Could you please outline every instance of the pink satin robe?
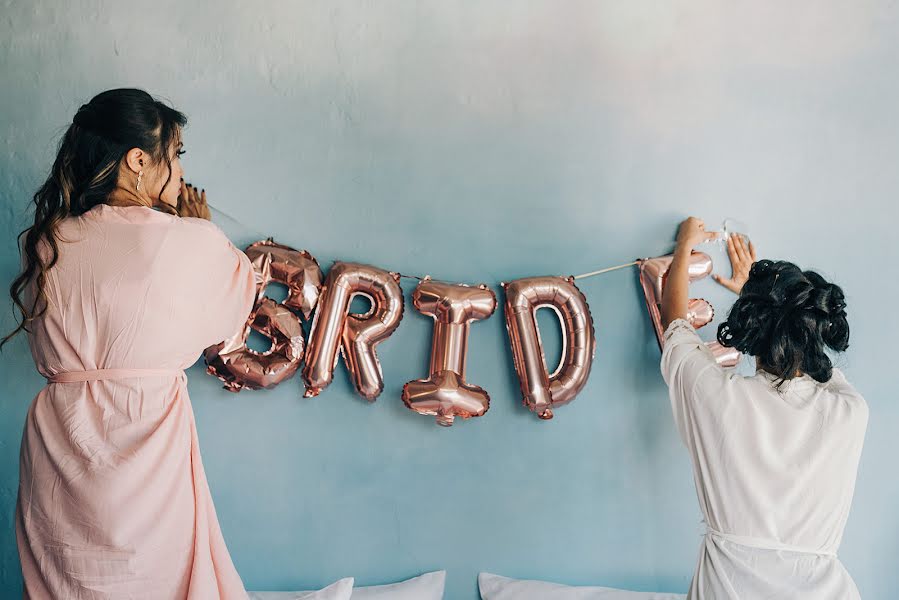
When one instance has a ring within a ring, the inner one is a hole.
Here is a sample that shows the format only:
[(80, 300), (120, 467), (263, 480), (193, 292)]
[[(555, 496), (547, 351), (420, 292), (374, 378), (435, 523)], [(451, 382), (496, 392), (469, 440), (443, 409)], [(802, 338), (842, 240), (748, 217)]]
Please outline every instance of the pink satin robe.
[[(195, 363), (205, 348), (237, 333), (245, 325), (255, 298), (255, 276), (250, 261), (212, 222), (197, 218), (179, 218), (147, 207), (98, 205), (80, 216), (63, 219), (59, 230), (68, 243), (60, 243), (60, 261), (48, 272), (48, 311), (29, 326), (28, 342), (39, 373), (53, 380), (39, 391), (28, 410), (20, 448), (20, 479), (15, 516), (16, 535), (25, 589), (24, 598), (83, 600), (117, 599), (246, 600), (247, 593), (226, 547), (203, 468), (184, 369)], [(30, 308), (33, 288), (25, 294)]]

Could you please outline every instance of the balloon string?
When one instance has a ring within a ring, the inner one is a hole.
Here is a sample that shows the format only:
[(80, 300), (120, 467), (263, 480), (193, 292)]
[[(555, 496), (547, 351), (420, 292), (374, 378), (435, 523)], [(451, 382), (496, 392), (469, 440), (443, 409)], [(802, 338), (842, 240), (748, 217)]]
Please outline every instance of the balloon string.
[[(640, 264), (640, 261), (633, 261), (633, 262), (606, 268), (595, 271), (574, 276), (574, 279), (578, 279), (595, 276), (601, 274), (612, 271)], [(416, 275), (399, 274), (400, 277), (405, 278), (416, 279), (422, 281), (426, 279)]]
[[(590, 277), (639, 264), (639, 260), (628, 263), (606, 268), (595, 271), (574, 276), (574, 279), (578, 279)], [(207, 205), (216, 212), (233, 222), (244, 227), (252, 232), (257, 236), (266, 237), (261, 233), (237, 219), (233, 217), (226, 212), (214, 206), (207, 201)], [(422, 281), (426, 278), (415, 275), (398, 274), (402, 278), (407, 278)]]
[(632, 262), (599, 270), (595, 271), (574, 276), (574, 279), (579, 279), (583, 278), (590, 277), (612, 271), (632, 266), (639, 264), (639, 261), (634, 261)]
[(223, 216), (230, 221), (239, 225), (243, 227), (252, 233), (256, 236), (261, 238), (268, 237), (253, 228), (248, 226), (241, 221), (233, 217), (226, 212), (214, 206), (207, 201), (207, 206), (212, 209), (217, 213)]

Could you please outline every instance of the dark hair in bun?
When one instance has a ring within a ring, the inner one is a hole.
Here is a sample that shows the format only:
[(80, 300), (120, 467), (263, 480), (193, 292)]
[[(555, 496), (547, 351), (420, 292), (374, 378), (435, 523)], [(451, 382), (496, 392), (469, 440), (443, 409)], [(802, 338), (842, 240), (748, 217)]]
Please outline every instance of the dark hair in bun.
[(825, 351), (825, 346), (840, 352), (848, 347), (849, 334), (844, 293), (840, 287), (827, 281), (815, 271), (803, 271), (792, 262), (764, 260), (754, 262), (739, 297), (730, 310), (727, 319), (718, 326), (717, 337), (719, 343), (757, 357), (761, 368), (780, 377), (781, 382), (793, 378), (797, 369), (820, 382), (828, 382), (832, 374), (832, 363)]

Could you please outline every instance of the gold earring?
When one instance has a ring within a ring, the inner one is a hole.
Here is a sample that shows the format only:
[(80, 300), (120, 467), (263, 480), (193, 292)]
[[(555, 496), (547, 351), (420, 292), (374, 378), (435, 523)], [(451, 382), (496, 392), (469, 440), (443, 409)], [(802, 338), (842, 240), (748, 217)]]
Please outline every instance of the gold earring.
[(136, 191), (139, 191), (140, 189), (141, 180), (143, 173), (142, 169), (139, 173), (137, 181)]

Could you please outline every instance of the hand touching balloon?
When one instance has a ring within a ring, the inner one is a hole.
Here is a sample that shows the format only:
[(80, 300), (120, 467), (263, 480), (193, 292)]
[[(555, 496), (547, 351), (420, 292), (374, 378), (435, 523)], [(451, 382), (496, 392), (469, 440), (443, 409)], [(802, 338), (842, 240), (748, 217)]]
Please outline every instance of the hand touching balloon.
[(712, 278), (719, 283), (739, 295), (743, 286), (748, 278), (750, 269), (752, 265), (757, 259), (754, 244), (750, 241), (743, 235), (738, 234), (728, 236), (727, 243), (729, 256), (732, 268), (732, 274), (731, 278), (725, 278), (717, 274), (713, 274)]
[(680, 223), (677, 236), (677, 246), (689, 253), (692, 248), (700, 243), (714, 239), (718, 236), (718, 232), (709, 232), (705, 230), (704, 222), (701, 218), (691, 216)]

